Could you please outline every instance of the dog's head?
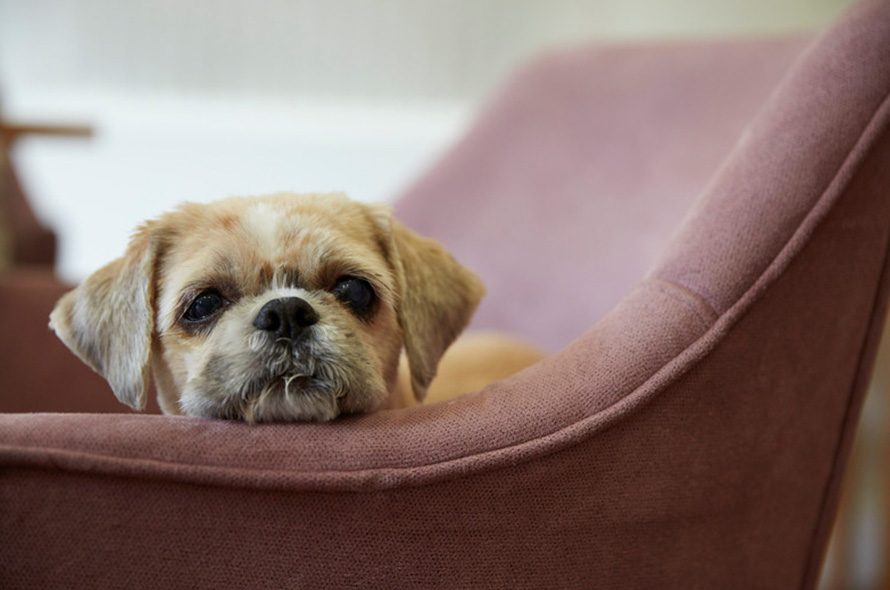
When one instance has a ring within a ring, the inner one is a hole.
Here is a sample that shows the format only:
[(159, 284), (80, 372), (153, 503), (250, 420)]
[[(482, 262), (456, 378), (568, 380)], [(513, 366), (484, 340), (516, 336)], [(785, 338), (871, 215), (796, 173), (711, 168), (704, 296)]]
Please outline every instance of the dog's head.
[(167, 413), (257, 421), (328, 420), (342, 413), (371, 411), (387, 399), (395, 386), (400, 350), (406, 349), (414, 395), (422, 400), (441, 356), (467, 323), (484, 291), (477, 277), (454, 260), (438, 243), (421, 237), (392, 220), (388, 208), (354, 202), (341, 195), (283, 195), (229, 199), (210, 204), (187, 204), (137, 229), (124, 256), (101, 268), (58, 302), (49, 323), (63, 342), (108, 381), (119, 401), (141, 410), (151, 371), (162, 409)]

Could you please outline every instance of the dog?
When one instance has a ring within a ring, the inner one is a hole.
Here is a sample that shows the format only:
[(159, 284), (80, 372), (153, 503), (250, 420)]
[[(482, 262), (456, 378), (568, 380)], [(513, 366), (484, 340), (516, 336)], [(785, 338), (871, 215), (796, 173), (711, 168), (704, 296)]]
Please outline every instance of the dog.
[[(160, 407), (165, 414), (241, 420), (249, 422), (327, 421), (341, 415), (408, 406), (424, 401), (444, 353), (467, 325), (485, 291), (481, 280), (433, 240), (424, 238), (395, 221), (388, 206), (358, 203), (341, 194), (282, 194), (260, 197), (235, 197), (208, 204), (187, 203), (137, 228), (123, 256), (104, 266), (59, 300), (50, 317), (50, 327), (77, 356), (107, 380), (118, 400), (136, 410), (143, 409), (149, 378), (154, 381)], [(501, 379), (541, 358), (533, 348), (505, 337), (487, 335), (468, 340), (464, 353), (453, 350), (444, 381), (433, 398), (442, 400)], [(486, 350), (493, 361), (485, 366)]]

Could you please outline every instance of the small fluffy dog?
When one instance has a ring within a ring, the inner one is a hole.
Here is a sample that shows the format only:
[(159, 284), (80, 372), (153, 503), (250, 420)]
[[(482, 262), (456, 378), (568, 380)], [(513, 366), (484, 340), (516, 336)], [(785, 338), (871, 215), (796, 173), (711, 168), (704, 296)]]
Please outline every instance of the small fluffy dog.
[[(228, 199), (209, 204), (187, 204), (138, 228), (123, 256), (100, 269), (60, 300), (49, 318), (52, 329), (75, 354), (107, 380), (120, 402), (142, 410), (150, 370), (164, 413), (251, 421), (329, 420), (339, 415), (407, 405), (425, 398), (443, 354), (466, 325), (485, 291), (479, 279), (434, 241), (415, 234), (392, 219), (388, 207), (352, 202), (343, 195), (282, 195)], [(484, 337), (455, 352), (435, 398), (442, 399), (502, 378), (538, 360), (537, 352), (508, 338)], [(407, 360), (399, 376), (401, 350)]]

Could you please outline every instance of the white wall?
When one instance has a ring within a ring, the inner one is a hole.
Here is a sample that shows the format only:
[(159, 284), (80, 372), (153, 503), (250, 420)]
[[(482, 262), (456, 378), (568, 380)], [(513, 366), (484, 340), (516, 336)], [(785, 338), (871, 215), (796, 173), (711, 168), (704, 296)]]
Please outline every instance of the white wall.
[(164, 89), (317, 96), (428, 98), (479, 97), (520, 61), (550, 46), (585, 40), (694, 37), (748, 34), (771, 34), (818, 27), (832, 19), (850, 0), (129, 0), (0, 0), (0, 84), (19, 86), (91, 86), (136, 89)]

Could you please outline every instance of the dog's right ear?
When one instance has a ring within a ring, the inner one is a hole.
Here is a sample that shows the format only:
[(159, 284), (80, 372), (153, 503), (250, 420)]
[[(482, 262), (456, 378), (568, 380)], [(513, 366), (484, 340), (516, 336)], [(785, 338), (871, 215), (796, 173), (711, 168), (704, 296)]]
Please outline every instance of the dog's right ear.
[(123, 403), (137, 410), (143, 409), (148, 381), (149, 361), (154, 323), (153, 301), (154, 293), (154, 272), (157, 246), (153, 243), (150, 226), (142, 226), (133, 237), (124, 256), (108, 264), (91, 275), (78, 287), (61, 298), (50, 315), (50, 326), (61, 340), (83, 361), (107, 380), (117, 398)]
[(390, 220), (392, 249), (390, 256), (400, 288), (400, 300), (398, 306), (398, 320), (403, 332), (405, 349), (410, 371), (412, 389), (417, 400), (422, 401), (432, 380), (436, 374), (438, 364), (445, 351), (466, 326), (485, 292), (483, 284), (475, 274), (456, 260), (436, 241), (419, 235), (394, 220)]

